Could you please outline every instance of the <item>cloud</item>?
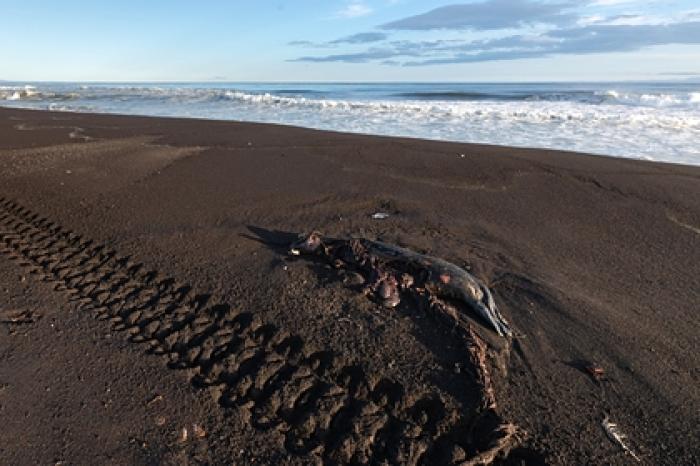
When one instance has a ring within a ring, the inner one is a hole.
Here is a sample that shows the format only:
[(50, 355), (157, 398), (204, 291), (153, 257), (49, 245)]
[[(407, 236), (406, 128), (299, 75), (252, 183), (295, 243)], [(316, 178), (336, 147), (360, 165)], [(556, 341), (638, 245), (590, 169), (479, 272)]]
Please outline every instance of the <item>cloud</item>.
[(374, 10), (362, 2), (358, 1), (353, 1), (340, 10), (336, 13), (336, 17), (341, 18), (354, 18), (368, 15), (372, 13)]
[(516, 28), (536, 24), (543, 24), (560, 25), (572, 23), (579, 17), (570, 10), (576, 7), (587, 4), (587, 1), (578, 1), (568, 0), (558, 3), (547, 3), (539, 1), (517, 0), (486, 0), (478, 3), (456, 4), (437, 8), (425, 13), (405, 18), (382, 25), (382, 29), (395, 30), (420, 30), (453, 29), (490, 30)]
[(337, 62), (360, 63), (376, 61), (386, 64), (400, 63), (405, 66), (419, 66), (456, 63), (470, 63), (547, 57), (555, 55), (569, 55), (636, 51), (650, 46), (676, 44), (700, 44), (700, 22), (693, 21), (671, 24), (646, 24), (642, 25), (596, 24), (554, 30), (538, 35), (513, 35), (495, 39), (470, 41), (441, 40), (431, 41), (396, 41), (361, 52), (312, 57), (301, 57), (292, 61), (319, 62)]
[(683, 18), (687, 20), (691, 20), (700, 19), (700, 9), (695, 9), (697, 10), (692, 10), (684, 12), (682, 15)]
[(664, 72), (658, 73), (658, 75), (663, 76), (689, 77), (695, 77), (700, 76), (700, 71), (681, 71), (679, 72)]
[(637, 0), (595, 0), (592, 5), (603, 6), (610, 6), (629, 3), (635, 3), (639, 1)]
[(317, 45), (317, 44), (311, 41), (305, 40), (294, 40), (296, 41), (291, 41), (286, 44), (290, 46), (309, 47), (313, 47)]
[(355, 53), (338, 54), (323, 56), (306, 56), (288, 61), (297, 62), (312, 62), (317, 63), (330, 62), (363, 63), (379, 60), (387, 60), (397, 56), (395, 49), (388, 47), (383, 48), (372, 48), (366, 51)]
[(328, 44), (362, 44), (382, 41), (387, 39), (387, 34), (380, 32), (368, 32), (364, 33), (360, 33), (348, 36), (328, 42)]
[(405, 63), (403, 64), (413, 66), (436, 64), (465, 63), (547, 57), (552, 55), (605, 53), (618, 52), (630, 52), (657, 45), (682, 44), (700, 44), (700, 22), (692, 22), (669, 25), (599, 25), (553, 31), (543, 35), (539, 41), (524, 41), (521, 35), (494, 41), (485, 41), (473, 52), (466, 50), (444, 58), (430, 59)]
[(326, 42), (314, 42), (306, 40), (297, 40), (286, 43), (290, 46), (313, 48), (333, 48), (339, 45), (346, 44), (367, 44), (386, 40), (388, 36), (386, 33), (378, 32), (366, 32), (364, 33), (359, 33)]

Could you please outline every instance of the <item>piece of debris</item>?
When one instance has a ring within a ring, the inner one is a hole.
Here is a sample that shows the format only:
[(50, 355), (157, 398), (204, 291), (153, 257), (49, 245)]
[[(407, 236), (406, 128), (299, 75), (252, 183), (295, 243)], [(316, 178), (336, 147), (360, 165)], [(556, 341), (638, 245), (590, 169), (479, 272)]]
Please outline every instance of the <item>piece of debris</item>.
[(166, 418), (163, 416), (158, 416), (157, 418), (156, 416), (155, 423), (156, 425), (161, 427), (165, 425), (166, 421)]
[(187, 442), (190, 438), (200, 439), (205, 438), (207, 434), (204, 428), (196, 423), (192, 423), (191, 430), (186, 427), (182, 428), (179, 434), (178, 441), (181, 443)]
[(205, 429), (200, 426), (197, 424), (193, 424), (192, 429), (193, 434), (195, 438), (203, 438), (207, 435)]
[(378, 220), (382, 220), (387, 218), (391, 215), (389, 213), (383, 212), (377, 212), (371, 215), (372, 220), (373, 219)]
[(153, 404), (161, 401), (164, 399), (162, 395), (158, 394), (152, 398), (152, 399), (147, 402), (148, 407), (149, 406)]
[(596, 381), (601, 381), (603, 376), (604, 376), (605, 372), (603, 368), (597, 365), (593, 364), (590, 364), (585, 367), (586, 372)]
[(613, 443), (617, 444), (625, 453), (631, 455), (637, 462), (641, 461), (634, 451), (625, 443), (626, 435), (620, 431), (617, 424), (610, 421), (607, 414), (602, 421), (602, 425), (607, 435)]

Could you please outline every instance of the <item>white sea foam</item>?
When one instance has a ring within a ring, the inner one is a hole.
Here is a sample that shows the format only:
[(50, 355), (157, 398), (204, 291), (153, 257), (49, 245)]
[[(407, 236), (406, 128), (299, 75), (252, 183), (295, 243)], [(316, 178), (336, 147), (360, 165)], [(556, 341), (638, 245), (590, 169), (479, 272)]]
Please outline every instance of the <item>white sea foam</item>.
[(0, 97), (6, 105), (59, 110), (88, 111), (167, 116), (184, 116), (280, 123), (325, 129), (387, 135), (413, 136), (437, 139), (573, 150), (611, 155), (700, 165), (700, 95), (698, 88), (598, 89), (588, 90), (499, 88), (495, 90), (451, 89), (425, 92), (422, 88), (396, 93), (387, 84), (380, 93), (369, 87), (346, 93), (320, 86), (317, 90), (276, 90), (246, 89), (242, 86), (94, 85), (56, 86), (0, 86)]

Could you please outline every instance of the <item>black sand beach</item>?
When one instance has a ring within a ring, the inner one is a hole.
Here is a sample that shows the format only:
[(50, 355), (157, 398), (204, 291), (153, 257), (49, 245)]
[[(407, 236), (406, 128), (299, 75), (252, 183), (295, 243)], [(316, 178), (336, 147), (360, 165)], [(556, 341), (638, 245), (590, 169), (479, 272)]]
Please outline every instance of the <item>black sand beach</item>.
[[(608, 438), (601, 424), (605, 416), (617, 424), (642, 464), (693, 465), (700, 461), (700, 366), (698, 352), (700, 293), (700, 168), (561, 152), (334, 133), (273, 125), (0, 109), (0, 392), (0, 464), (473, 464), (494, 440), (492, 423), (503, 422), (518, 426), (517, 444), (495, 464), (629, 464), (636, 461)], [(396, 309), (385, 309), (345, 284), (339, 271), (318, 261), (290, 258), (284, 253), (290, 237), (314, 230), (333, 236), (378, 239), (455, 262), (487, 284), (516, 334), (511, 342), (499, 337), (474, 317), (472, 325), (488, 345), (488, 363), (499, 404), (487, 423), (477, 416), (480, 393), (463, 339), (405, 299)], [(372, 219), (375, 212), (389, 213), (387, 219)]]

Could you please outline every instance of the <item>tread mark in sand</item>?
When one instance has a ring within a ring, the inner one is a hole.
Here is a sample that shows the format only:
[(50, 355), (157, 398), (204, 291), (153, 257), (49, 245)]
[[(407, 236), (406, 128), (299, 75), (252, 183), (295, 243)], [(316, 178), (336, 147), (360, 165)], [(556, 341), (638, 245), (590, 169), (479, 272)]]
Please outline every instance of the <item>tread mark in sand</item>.
[(211, 387), (223, 410), (236, 410), (236, 415), (245, 416), (254, 428), (264, 431), (275, 429), (283, 435), (285, 447), (290, 454), (311, 455), (326, 464), (469, 464), (468, 457), (475, 458), (484, 445), (476, 445), (465, 432), (473, 431), (478, 414), (449, 411), (440, 397), (429, 395), (417, 397), (407, 393), (398, 381), (371, 378), (361, 367), (343, 365), (332, 351), (309, 351), (301, 338), (259, 321), (252, 313), (235, 310), (226, 303), (210, 304), (210, 295), (197, 295), (191, 287), (147, 269), (132, 259), (71, 231), (5, 198), (0, 198), (0, 249), (45, 281), (53, 283), (56, 290), (68, 292), (81, 310), (93, 312), (98, 318), (111, 320), (118, 329), (128, 332), (131, 341), (148, 345), (148, 353), (168, 355), (170, 368), (189, 368), (193, 371), (192, 384), (197, 387)]

